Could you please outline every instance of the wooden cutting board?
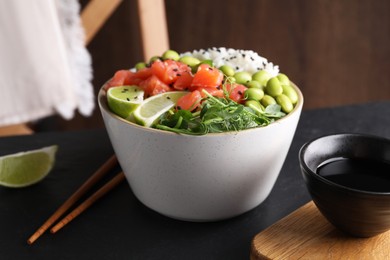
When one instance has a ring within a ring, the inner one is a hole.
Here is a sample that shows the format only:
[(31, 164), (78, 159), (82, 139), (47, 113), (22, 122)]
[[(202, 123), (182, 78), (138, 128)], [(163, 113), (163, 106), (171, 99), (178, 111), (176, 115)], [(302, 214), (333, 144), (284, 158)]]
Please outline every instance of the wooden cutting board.
[(256, 235), (252, 241), (251, 250), (251, 259), (332, 259), (371, 259), (390, 259), (390, 231), (371, 238), (357, 238), (346, 235), (332, 226), (321, 214), (313, 202), (310, 202), (300, 208), (260, 233)]

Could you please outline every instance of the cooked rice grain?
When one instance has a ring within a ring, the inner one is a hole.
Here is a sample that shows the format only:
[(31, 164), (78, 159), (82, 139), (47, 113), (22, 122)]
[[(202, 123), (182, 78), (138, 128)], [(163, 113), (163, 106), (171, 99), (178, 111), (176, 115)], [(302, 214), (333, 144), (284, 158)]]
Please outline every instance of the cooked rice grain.
[(219, 67), (223, 65), (227, 65), (232, 67), (237, 72), (246, 71), (252, 74), (260, 70), (265, 70), (270, 73), (272, 77), (277, 76), (279, 72), (279, 66), (275, 65), (271, 62), (268, 62), (267, 58), (262, 57), (257, 53), (253, 51), (249, 50), (238, 50), (230, 48), (223, 48), (225, 47), (218, 48), (214, 47), (212, 48), (196, 50), (190, 52), (186, 52), (181, 54), (181, 56), (187, 56), (189, 55), (199, 59), (200, 60), (212, 60), (215, 67)]

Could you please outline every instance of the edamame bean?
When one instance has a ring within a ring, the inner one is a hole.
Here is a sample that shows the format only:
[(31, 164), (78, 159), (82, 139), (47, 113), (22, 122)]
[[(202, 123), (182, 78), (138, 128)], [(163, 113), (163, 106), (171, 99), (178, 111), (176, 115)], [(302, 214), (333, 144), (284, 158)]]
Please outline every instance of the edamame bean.
[(180, 57), (180, 56), (176, 51), (172, 50), (168, 50), (164, 52), (162, 56), (163, 59), (166, 60), (170, 59), (171, 60), (178, 61)]
[(138, 62), (135, 66), (135, 68), (137, 71), (142, 69), (146, 67), (146, 63), (142, 62)]
[(263, 98), (264, 94), (263, 90), (258, 88), (249, 88), (245, 91), (245, 95), (246, 99), (251, 100), (256, 100), (260, 101)]
[(290, 85), (282, 85), (283, 90), (283, 94), (285, 95), (291, 100), (292, 104), (296, 104), (298, 100), (298, 95), (294, 88)]
[(160, 60), (162, 58), (159, 56), (154, 56), (150, 58), (149, 63), (152, 63), (157, 60)]
[(264, 95), (262, 99), (261, 98), (260, 103), (265, 107), (267, 107), (269, 105), (275, 104), (277, 103), (275, 99), (272, 96), (268, 95)]
[(193, 67), (198, 66), (196, 65), (200, 64), (200, 60), (194, 57), (190, 56), (184, 56), (180, 58), (179, 61), (188, 65), (188, 66)]
[(281, 107), (282, 111), (286, 113), (290, 113), (293, 109), (294, 106), (293, 105), (291, 101), (286, 95), (282, 94), (281, 94), (276, 97), (277, 104), (278, 103)]
[(212, 67), (214, 66), (213, 61), (211, 60), (204, 60), (199, 63), (201, 64), (206, 64)]
[(229, 77), (230, 77), (234, 76), (235, 72), (233, 68), (232, 67), (227, 65), (222, 65), (224, 66), (219, 67), (219, 70), (225, 75)]
[(274, 78), (269, 79), (265, 88), (265, 92), (269, 95), (273, 97), (275, 97), (281, 94), (282, 94), (283, 90), (281, 85), (277, 77), (272, 77)]
[(245, 102), (245, 106), (252, 108), (252, 109), (256, 111), (254, 112), (264, 111), (264, 107), (261, 105), (259, 101), (253, 100), (248, 100)]
[(279, 73), (277, 76), (278, 80), (280, 81), (281, 85), (289, 85), (290, 83), (290, 81), (288, 77), (286, 77), (288, 76), (282, 73)]
[(256, 81), (257, 80), (254, 80), (250, 81), (248, 84), (247, 82), (247, 87), (250, 88), (264, 89), (263, 88), (263, 87), (260, 82)]
[(252, 77), (250, 73), (245, 71), (241, 71), (243, 72), (238, 72), (234, 74), (234, 78), (236, 79), (236, 83), (240, 84), (244, 84), (245, 85), (251, 81), (252, 79)]
[(261, 85), (265, 87), (267, 83), (267, 82), (271, 77), (270, 73), (264, 70), (260, 70), (252, 75), (252, 79), (259, 82)]

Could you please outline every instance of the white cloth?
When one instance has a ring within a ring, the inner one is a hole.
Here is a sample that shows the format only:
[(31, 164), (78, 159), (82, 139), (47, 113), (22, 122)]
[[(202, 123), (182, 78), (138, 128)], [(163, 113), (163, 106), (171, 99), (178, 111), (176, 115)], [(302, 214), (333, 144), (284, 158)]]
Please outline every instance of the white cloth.
[(0, 126), (27, 122), (36, 120), (57, 113), (66, 119), (71, 119), (76, 109), (84, 116), (90, 115), (94, 108), (94, 96), (91, 82), (92, 76), (91, 58), (84, 44), (84, 35), (79, 14), (80, 6), (77, 0), (35, 0), (31, 1), (21, 0), (0, 0)]

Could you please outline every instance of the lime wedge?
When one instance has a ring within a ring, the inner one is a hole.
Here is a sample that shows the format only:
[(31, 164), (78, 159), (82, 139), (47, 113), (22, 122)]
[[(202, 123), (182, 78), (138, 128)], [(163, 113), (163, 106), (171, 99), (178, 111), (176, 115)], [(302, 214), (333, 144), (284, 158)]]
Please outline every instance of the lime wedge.
[(114, 87), (110, 88), (107, 92), (107, 97), (108, 105), (112, 112), (125, 119), (129, 120), (132, 113), (142, 102), (144, 97), (144, 91), (140, 88), (136, 86), (120, 86), (118, 87)]
[(54, 164), (55, 160), (55, 156), (58, 146), (54, 145), (34, 150), (17, 153), (0, 157), (0, 185), (17, 188), (20, 187), (25, 187), (36, 183), (40, 181), (46, 177), (52, 168)]
[(173, 91), (171, 92), (167, 92), (156, 95), (151, 97), (144, 100), (133, 113), (135, 121), (139, 124), (147, 127), (151, 127), (156, 120), (162, 115), (170, 109), (176, 105), (178, 99), (189, 92), (183, 91)]

